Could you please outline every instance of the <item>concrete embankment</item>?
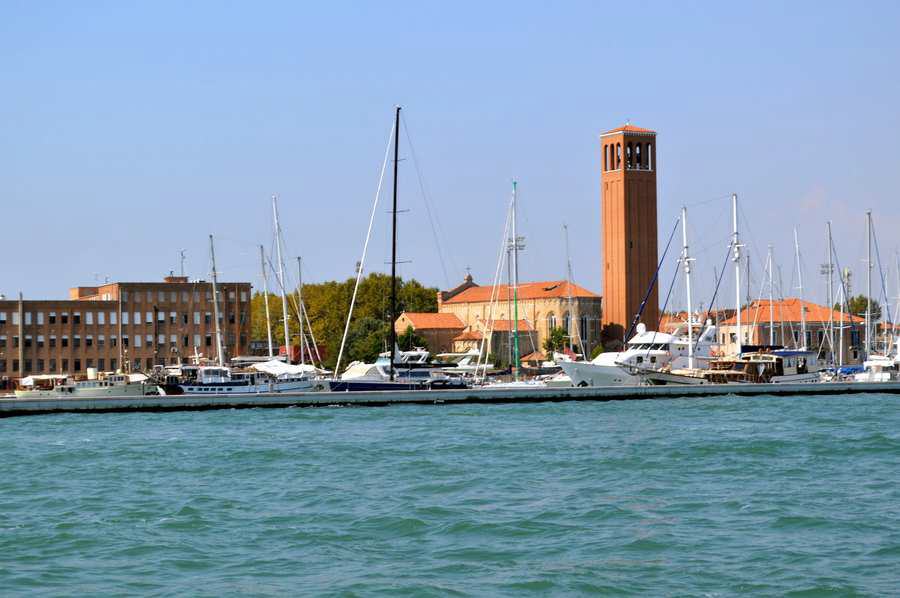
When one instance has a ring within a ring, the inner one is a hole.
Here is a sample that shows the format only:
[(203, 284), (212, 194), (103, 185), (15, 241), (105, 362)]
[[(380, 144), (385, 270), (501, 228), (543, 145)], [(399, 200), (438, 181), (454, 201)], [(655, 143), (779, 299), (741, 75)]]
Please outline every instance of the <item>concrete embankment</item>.
[(407, 404), (520, 403), (572, 401), (606, 401), (691, 398), (731, 395), (736, 396), (780, 395), (822, 395), (875, 393), (900, 394), (900, 383), (886, 383), (763, 384), (571, 388), (478, 388), (458, 390), (355, 392), (351, 393), (321, 392), (247, 395), (111, 397), (87, 399), (38, 398), (34, 399), (0, 398), (0, 417), (57, 413), (90, 413), (144, 411), (153, 412), (225, 409), (336, 406), (363, 406), (368, 407)]

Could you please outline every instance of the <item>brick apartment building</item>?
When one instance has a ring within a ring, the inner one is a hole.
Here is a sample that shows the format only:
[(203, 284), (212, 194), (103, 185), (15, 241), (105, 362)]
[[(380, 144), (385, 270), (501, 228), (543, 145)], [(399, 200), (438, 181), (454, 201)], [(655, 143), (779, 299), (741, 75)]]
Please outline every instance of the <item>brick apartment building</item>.
[[(15, 379), (34, 374), (57, 374), (84, 375), (88, 367), (107, 372), (122, 369), (136, 371), (147, 370), (158, 364), (175, 364), (191, 360), (196, 355), (208, 358), (216, 358), (216, 347), (212, 283), (204, 281), (190, 281), (185, 277), (170, 276), (159, 282), (113, 283), (90, 287), (70, 288), (69, 300), (0, 300), (0, 378)], [(250, 314), (251, 283), (227, 283), (218, 284), (221, 331), (226, 359), (247, 352), (251, 327)]]

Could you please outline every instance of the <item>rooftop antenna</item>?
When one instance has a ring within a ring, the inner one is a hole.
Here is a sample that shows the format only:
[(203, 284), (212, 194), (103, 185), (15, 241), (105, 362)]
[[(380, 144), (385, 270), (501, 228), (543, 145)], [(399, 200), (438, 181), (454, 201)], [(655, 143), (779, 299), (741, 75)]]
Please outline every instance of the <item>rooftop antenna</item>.
[(184, 277), (185, 268), (184, 270), (186, 255), (186, 249), (182, 249), (179, 251), (180, 269), (180, 277)]

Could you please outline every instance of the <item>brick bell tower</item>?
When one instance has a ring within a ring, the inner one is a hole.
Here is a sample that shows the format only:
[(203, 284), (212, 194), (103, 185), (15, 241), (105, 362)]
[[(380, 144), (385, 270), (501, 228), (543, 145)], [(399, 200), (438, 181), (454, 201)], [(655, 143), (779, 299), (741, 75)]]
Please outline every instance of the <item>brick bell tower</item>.
[[(601, 192), (602, 196), (603, 305), (603, 321), (602, 336), (605, 343), (613, 344), (624, 339), (651, 283), (658, 264), (657, 227), (656, 132), (627, 124), (601, 134), (602, 152)], [(659, 318), (658, 285), (654, 285), (640, 319), (651, 330), (657, 330)]]

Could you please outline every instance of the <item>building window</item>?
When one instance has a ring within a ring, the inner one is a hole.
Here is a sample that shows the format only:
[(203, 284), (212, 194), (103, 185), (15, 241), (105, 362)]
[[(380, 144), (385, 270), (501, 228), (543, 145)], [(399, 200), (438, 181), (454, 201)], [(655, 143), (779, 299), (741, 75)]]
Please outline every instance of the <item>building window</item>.
[(159, 334), (157, 338), (157, 346), (160, 347), (165, 345), (165, 335), (163, 334)]
[(74, 312), (73, 315), (73, 324), (77, 325), (81, 323), (81, 313), (79, 312)]
[(166, 295), (165, 291), (158, 291), (158, 303), (162, 303), (166, 302)]
[(157, 320), (159, 324), (165, 323), (166, 319), (166, 317), (165, 312), (161, 311), (160, 311), (158, 312), (157, 313)]
[(193, 337), (193, 346), (196, 347), (200, 347), (201, 345), (200, 335), (198, 334), (194, 334)]
[(37, 347), (39, 348), (43, 348), (45, 343), (45, 337), (42, 335), (38, 335), (37, 338)]
[(102, 358), (98, 358), (97, 365), (98, 370), (103, 371), (105, 370), (105, 360)]
[(29, 348), (32, 346), (32, 336), (27, 334), (24, 338), (24, 347)]
[(547, 319), (548, 333), (553, 330), (557, 325), (556, 315), (551, 312), (547, 315)]
[(111, 335), (110, 338), (110, 346), (113, 347), (117, 347), (118, 344), (118, 340), (116, 335)]
[(73, 362), (73, 370), (77, 372), (82, 370), (81, 369), (81, 360), (79, 359), (74, 359)]
[(210, 325), (212, 322), (211, 313), (209, 312), (205, 312), (204, 321), (205, 325)]
[(190, 340), (188, 335), (184, 335), (182, 339), (182, 346), (186, 348), (187, 347), (189, 346), (189, 340)]
[(247, 292), (245, 291), (241, 291), (240, 296), (240, 301), (242, 302), (246, 302), (247, 300)]
[(93, 368), (94, 365), (93, 360), (92, 358), (88, 358), (86, 361), (86, 367), (89, 368)]
[(7, 321), (7, 316), (6, 312), (0, 312), (0, 325), (5, 325)]
[(236, 323), (236, 319), (235, 314), (236, 313), (232, 312), (230, 313), (229, 314), (229, 322), (230, 324), (234, 324)]
[(173, 325), (177, 323), (177, 312), (172, 311), (169, 315), (169, 323)]
[(86, 312), (85, 315), (85, 321), (86, 325), (93, 325), (93, 312)]
[[(134, 347), (139, 349), (142, 345), (142, 339), (141, 335), (135, 335), (134, 340)], [(124, 337), (125, 341), (125, 346), (127, 346), (127, 337)]]
[(578, 334), (582, 342), (588, 342), (589, 338), (588, 317), (585, 315), (581, 315), (579, 322), (579, 327)]
[(572, 335), (571, 324), (571, 318), (569, 312), (565, 312), (563, 316), (563, 327), (567, 335)]
[(77, 348), (81, 346), (81, 340), (80, 335), (74, 335), (72, 340), (73, 342), (73, 348)]
[(57, 346), (57, 339), (55, 335), (51, 335), (49, 338), (49, 347), (54, 348)]
[(633, 158), (633, 151), (632, 144), (630, 141), (626, 146), (626, 166), (628, 169), (632, 169), (634, 165)]
[[(116, 325), (117, 321), (116, 312), (110, 312), (109, 317), (109, 321), (111, 325)], [(125, 315), (124, 313), (123, 316)]]
[(57, 371), (57, 361), (54, 357), (49, 360), (49, 371), (53, 372)]
[(608, 172), (609, 152), (609, 145), (604, 143), (603, 150), (603, 170)]
[(117, 370), (117, 367), (118, 363), (116, 358), (112, 358), (111, 360), (110, 358), (110, 370), (115, 371)]
[(193, 319), (194, 325), (199, 325), (200, 323), (200, 312), (196, 311), (194, 312), (193, 313)]
[(149, 334), (145, 336), (145, 343), (147, 347), (149, 347), (153, 346), (153, 335)]
[(169, 296), (171, 304), (172, 303), (176, 303), (177, 301), (178, 295), (177, 291), (170, 291)]
[(185, 303), (187, 303), (189, 299), (189, 295), (187, 291), (182, 291), (181, 294), (181, 301)]
[(20, 342), (19, 336), (13, 336), (13, 348), (19, 348)]
[(97, 321), (98, 325), (105, 325), (105, 312), (98, 312), (97, 315)]
[(19, 370), (19, 361), (18, 359), (14, 359), (12, 363), (13, 363), (13, 372), (18, 372)]
[(97, 342), (98, 349), (99, 348), (104, 348), (105, 346), (105, 335), (98, 335)]
[(646, 161), (648, 170), (653, 170), (652, 157), (652, 144), (648, 143), (646, 146)]
[(188, 323), (188, 316), (187, 312), (184, 312), (182, 315), (182, 323), (183, 325), (187, 325)]
[(205, 337), (205, 346), (207, 347), (211, 347), (212, 345), (212, 338), (210, 334), (207, 334)]
[(170, 335), (170, 347), (176, 347), (177, 345), (177, 335), (172, 334), (174, 335)]
[(93, 336), (91, 335), (87, 335), (85, 339), (85, 346), (88, 347), (92, 347), (93, 345)]
[(195, 290), (194, 292), (193, 290), (193, 302), (198, 303), (200, 300), (200, 292)]
[(129, 312), (123, 312), (122, 315), (122, 321), (123, 325), (128, 325), (130, 316)]
[(152, 312), (147, 311), (146, 313), (145, 311), (145, 323), (148, 324), (152, 324), (153, 322), (153, 316)]
[(27, 374), (32, 372), (32, 362), (30, 359), (26, 359), (25, 361), (24, 359), (24, 368), (23, 372)]
[(146, 300), (148, 303), (152, 303), (153, 301), (153, 292), (149, 290), (147, 291), (146, 292)]
[(37, 323), (40, 327), (40, 325), (44, 325), (44, 313), (42, 312), (37, 312)]
[(60, 314), (60, 318), (61, 324), (68, 324), (68, 314), (67, 312), (63, 312)]
[(0, 348), (5, 348), (7, 345), (7, 337), (5, 336), (0, 336)]
[(616, 169), (621, 169), (621, 144), (617, 142), (616, 147), (616, 153), (615, 157)]
[(641, 148), (642, 144), (638, 143), (634, 145), (635, 149), (635, 164), (638, 169), (643, 169), (642, 153)]
[(129, 293), (127, 290), (123, 290), (121, 293), (121, 297), (123, 302), (127, 302), (129, 298)]
[(133, 325), (137, 326), (141, 324), (141, 317), (140, 312), (134, 312), (133, 316)]
[(122, 338), (122, 346), (126, 348), (129, 347), (129, 336), (127, 335), (123, 335)]
[(55, 324), (56, 322), (56, 313), (51, 311), (48, 315), (48, 320), (49, 324)]

